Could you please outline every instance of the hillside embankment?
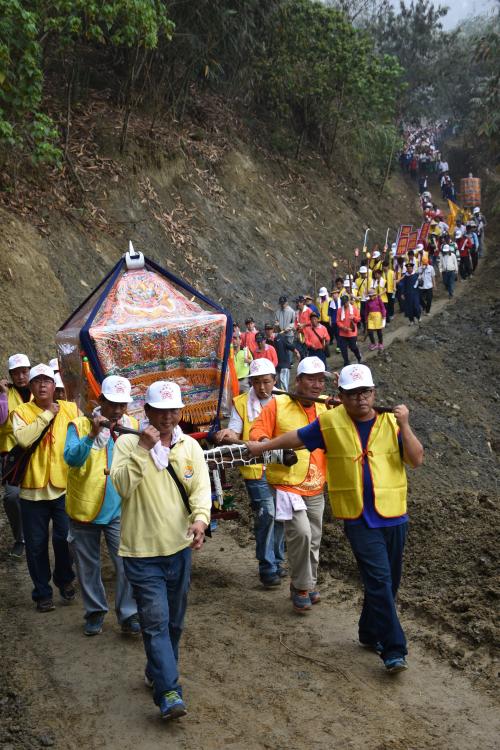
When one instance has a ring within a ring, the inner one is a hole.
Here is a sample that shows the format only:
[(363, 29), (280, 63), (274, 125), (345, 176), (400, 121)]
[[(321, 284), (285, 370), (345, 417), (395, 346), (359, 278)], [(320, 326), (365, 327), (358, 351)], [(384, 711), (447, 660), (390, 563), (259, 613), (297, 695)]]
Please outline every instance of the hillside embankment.
[[(356, 630), (361, 597), (356, 568), (340, 525), (326, 515), (320, 579), (322, 602), (304, 619), (292, 614), (285, 582), (279, 591), (263, 591), (258, 582), (247, 499), (234, 476), (240, 520), (224, 523), (196, 557), (186, 627), (181, 648), (181, 671), (190, 715), (173, 727), (161, 723), (142, 679), (144, 660), (142, 642), (121, 637), (112, 611), (113, 573), (104, 551), (104, 577), (111, 607), (101, 636), (83, 637), (81, 601), (42, 616), (30, 604), (30, 581), (24, 564), (9, 559), (10, 535), (2, 513), (0, 541), (0, 665), (0, 747), (7, 750), (45, 747), (126, 750), (159, 748), (216, 750), (220, 748), (418, 750), (437, 748), (494, 750), (498, 745), (498, 704), (495, 688), (498, 648), (498, 542), (500, 423), (498, 418), (500, 349), (498, 227), (491, 223), (487, 235), (488, 253), (473, 279), (459, 285), (457, 298), (370, 361), (383, 403), (408, 403), (414, 428), (427, 450), (423, 468), (409, 472), (411, 522), (400, 601), (402, 621), (409, 637), (409, 671), (391, 680), (376, 656), (357, 647)], [(143, 149), (120, 163), (97, 117), (88, 131), (95, 149), (80, 147), (72, 162), (86, 188), (99, 153), (103, 171), (78, 210), (78, 196), (54, 186), (44, 194), (33, 188), (32, 207), (27, 214), (20, 194), (18, 207), (2, 208), (1, 273), (6, 314), (2, 319), (1, 356), (24, 349), (35, 359), (53, 355), (53, 334), (66, 315), (94, 287), (132, 239), (139, 249), (226, 304), (237, 318), (249, 313), (262, 322), (280, 293), (313, 290), (315, 267), (318, 282), (328, 282), (333, 255), (349, 254), (362, 240), (364, 225), (373, 226), (382, 242), (386, 227), (419, 220), (414, 186), (395, 174), (382, 201), (306, 159), (300, 166), (273, 159), (255, 144), (214, 137), (209, 147), (198, 132), (178, 150)]]
[(371, 227), (370, 242), (384, 242), (388, 226), (393, 240), (400, 221), (419, 221), (413, 194), (398, 171), (386, 186), (382, 198), (376, 197), (377, 190), (347, 175), (328, 170), (312, 153), (297, 164), (265, 150), (255, 133), (250, 134), (238, 120), (221, 123), (223, 112), (206, 113), (204, 126), (165, 131), (154, 141), (147, 137), (139, 117), (132, 121), (128, 155), (121, 159), (117, 153), (119, 128), (113, 128), (114, 112), (99, 104), (74, 116), (69, 163), (61, 173), (48, 174), (44, 189), (28, 176), (20, 178), (15, 192), (4, 193), (0, 201), (0, 269), (3, 304), (9, 314), (0, 323), (0, 358), (2, 362), (12, 350), (29, 350), (34, 360), (53, 357), (54, 332), (127, 250), (129, 240), (148, 256), (230, 309), (237, 321), (252, 313), (258, 323), (270, 318), (281, 294), (296, 295), (332, 283), (334, 257), (354, 259), (353, 248), (362, 246), (365, 228)]

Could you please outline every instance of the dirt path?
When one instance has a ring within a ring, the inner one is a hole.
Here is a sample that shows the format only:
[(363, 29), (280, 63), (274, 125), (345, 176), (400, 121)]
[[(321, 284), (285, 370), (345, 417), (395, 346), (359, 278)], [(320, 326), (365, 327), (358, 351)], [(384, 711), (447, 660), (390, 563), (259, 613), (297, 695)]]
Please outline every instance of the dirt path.
[[(359, 593), (349, 585), (326, 576), (322, 583), (323, 601), (304, 619), (292, 613), (285, 582), (279, 591), (264, 592), (257, 581), (251, 546), (238, 545), (228, 526), (218, 532), (196, 558), (180, 667), (190, 715), (173, 727), (162, 724), (142, 679), (144, 659), (141, 641), (122, 637), (110, 614), (102, 636), (86, 639), (82, 634), (81, 603), (59, 607), (50, 615), (38, 615), (29, 605), (30, 582), (23, 566), (9, 563), (1, 584), (3, 600), (10, 604), (9, 618), (3, 625), (3, 637), (12, 641), (6, 666), (15, 679), (15, 695), (0, 699), (0, 706), (8, 706), (24, 694), (27, 701), (22, 721), (8, 716), (1, 736), (3, 748), (34, 747), (49, 743), (58, 748), (156, 749), (168, 741), (168, 748), (268, 748), (277, 749), (328, 748), (412, 749), (441, 748), (494, 750), (500, 726), (494, 699), (474, 690), (468, 679), (418, 645), (410, 645), (410, 671), (393, 677), (386, 674), (378, 657), (359, 648), (355, 638)], [(410, 636), (420, 628), (418, 621), (403, 617)], [(280, 644), (280, 637), (290, 649), (322, 663), (303, 659)]]

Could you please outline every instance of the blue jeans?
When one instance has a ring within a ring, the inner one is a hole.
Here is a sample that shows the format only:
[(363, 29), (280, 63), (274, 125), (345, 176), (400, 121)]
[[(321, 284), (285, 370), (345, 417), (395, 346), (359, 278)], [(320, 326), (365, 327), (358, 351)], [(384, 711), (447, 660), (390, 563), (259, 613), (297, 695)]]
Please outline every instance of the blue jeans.
[(442, 277), (444, 285), (450, 297), (452, 297), (454, 292), (455, 278), (455, 271), (442, 271)]
[[(32, 600), (37, 601), (52, 598), (52, 588), (49, 583), (52, 576), (54, 584), (60, 589), (72, 581), (75, 577), (72, 567), (72, 561), (67, 539), (69, 526), (68, 517), (65, 511), (65, 494), (54, 500), (46, 500), (32, 501), (21, 498), (20, 503), (24, 533), (27, 564), (34, 587), (32, 593)], [(50, 520), (52, 523), (52, 541), (55, 563), (53, 575), (51, 571), (48, 549)]]
[(251, 501), (251, 506), (254, 513), (254, 528), (256, 543), (256, 557), (259, 562), (259, 575), (262, 580), (276, 575), (284, 560), (284, 523), (275, 520), (275, 500), (271, 489), (265, 477), (259, 479), (245, 480), (247, 491)]
[(157, 706), (164, 692), (175, 690), (182, 694), (182, 690), (178, 682), (178, 650), (187, 604), (191, 567), (191, 549), (188, 547), (172, 555), (144, 558), (123, 557), (125, 573), (132, 587), (138, 610), (147, 662), (146, 672), (154, 684), (153, 698)]
[(363, 522), (354, 524), (345, 524), (345, 532), (357, 561), (364, 586), (364, 601), (359, 624), (359, 639), (362, 643), (374, 644), (379, 640), (383, 646), (382, 659), (407, 655), (406, 639), (398, 618), (395, 601), (401, 578), (403, 554), (407, 533), (408, 522), (395, 526), (371, 529)]

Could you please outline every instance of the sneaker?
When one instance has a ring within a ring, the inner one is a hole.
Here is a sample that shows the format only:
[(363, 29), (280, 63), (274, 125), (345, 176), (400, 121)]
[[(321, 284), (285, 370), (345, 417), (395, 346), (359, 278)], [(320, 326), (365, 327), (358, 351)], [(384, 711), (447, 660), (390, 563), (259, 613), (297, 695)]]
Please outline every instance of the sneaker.
[(62, 587), (60, 589), (60, 594), (63, 599), (68, 602), (72, 602), (76, 596), (76, 590), (73, 583), (67, 583)]
[(378, 347), (379, 351), (383, 351), (384, 349), (384, 345), (385, 344), (382, 343), (378, 344)]
[(10, 551), (9, 555), (17, 559), (21, 559), (24, 555), (25, 551), (25, 546), (24, 542), (15, 542)]
[(104, 613), (94, 613), (87, 618), (84, 628), (84, 635), (88, 636), (92, 636), (100, 634), (102, 632), (105, 615)]
[(288, 572), (286, 569), (279, 567), (281, 568), (278, 568), (276, 573), (279, 578), (285, 578), (288, 576)]
[(336, 347), (336, 353), (339, 354), (341, 353), (341, 351), (339, 347)]
[(302, 591), (294, 588), (292, 584), (290, 584), (290, 594), (294, 611), (300, 614), (304, 614), (312, 608), (311, 600), (309, 594), (307, 590)]
[(314, 605), (321, 602), (321, 596), (319, 591), (310, 591), (309, 594), (309, 598), (312, 605)]
[(260, 579), (263, 587), (267, 589), (274, 588), (281, 585), (281, 579), (278, 574), (274, 574), (274, 575), (262, 577)]
[(55, 606), (53, 602), (52, 598), (48, 598), (37, 601), (36, 608), (38, 612), (44, 613), (49, 612), (55, 610)]
[(376, 350), (377, 349), (377, 345), (375, 344), (370, 344), (369, 346), (369, 350), (372, 351)]
[(161, 697), (159, 706), (162, 719), (177, 719), (187, 714), (186, 707), (182, 699), (177, 691), (170, 691), (163, 694)]
[(144, 673), (144, 683), (148, 688), (153, 689), (154, 685), (153, 679), (148, 675), (147, 668)]
[(377, 655), (381, 655), (383, 651), (383, 647), (382, 643), (378, 641), (374, 643), (372, 642), (365, 642), (359, 641), (359, 645), (363, 648), (374, 651)]
[(137, 614), (133, 614), (128, 618), (121, 624), (121, 629), (122, 633), (132, 635), (139, 635), (141, 632), (141, 628), (138, 616)]
[(404, 657), (391, 657), (383, 661), (388, 673), (394, 673), (402, 671), (408, 669), (408, 665)]

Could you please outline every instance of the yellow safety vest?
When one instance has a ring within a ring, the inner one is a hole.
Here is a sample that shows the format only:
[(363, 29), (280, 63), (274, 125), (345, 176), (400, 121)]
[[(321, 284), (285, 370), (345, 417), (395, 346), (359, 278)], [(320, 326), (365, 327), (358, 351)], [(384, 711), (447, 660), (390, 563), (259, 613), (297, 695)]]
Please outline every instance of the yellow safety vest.
[[(276, 405), (276, 424), (273, 437), (292, 430), (296, 430), (309, 424), (308, 416), (300, 403), (292, 399), (287, 395), (280, 395), (275, 397)], [(306, 449), (296, 451), (298, 461), (294, 466), (288, 467), (276, 464), (269, 465), (266, 470), (267, 481), (273, 485), (295, 486), (302, 484), (308, 473), (311, 453)], [(315, 404), (316, 417), (327, 411), (325, 404)]]
[[(108, 474), (110, 469), (107, 458), (107, 446), (99, 450), (91, 449), (85, 463), (80, 467), (68, 467), (66, 498), (66, 511), (69, 517), (80, 522), (92, 522), (98, 515), (104, 502), (108, 481), (111, 481)], [(87, 417), (83, 416), (69, 422), (75, 427), (80, 439), (89, 434), (93, 425)], [(136, 419), (127, 415), (130, 423), (128, 426), (138, 429), (138, 423)]]
[[(54, 487), (65, 491), (67, 480), (67, 473), (68, 469), (63, 457), (67, 428), (68, 423), (78, 416), (78, 408), (75, 403), (62, 400), (58, 400), (60, 410), (51, 423), (49, 429), (31, 457), (20, 487), (27, 489), (42, 489), (50, 483)], [(22, 404), (15, 408), (15, 413), (27, 424), (33, 423), (44, 410), (39, 407), (33, 402)]]
[(12, 422), (10, 416), (11, 412), (19, 405), (23, 403), (22, 397), (16, 387), (12, 386), (8, 390), (7, 400), (8, 404), (8, 416), (6, 422), (2, 425), (0, 425), (0, 453), (8, 452), (16, 445), (16, 441), (13, 432)]
[(381, 298), (382, 302), (387, 303), (388, 301), (386, 285), (381, 285), (379, 279), (379, 283), (376, 283), (374, 287), (375, 290), (377, 295)]
[[(248, 406), (248, 393), (243, 393), (235, 398), (233, 402), (236, 410), (243, 421), (243, 425), (242, 440), (246, 441), (249, 440), (250, 431), (252, 423), (248, 417), (247, 404)], [(258, 479), (262, 479), (264, 472), (264, 464), (256, 464), (251, 466), (240, 467), (240, 472), (242, 477), (247, 480)]]
[(384, 518), (398, 517), (406, 513), (407, 479), (398, 444), (398, 426), (394, 415), (389, 413), (379, 414), (371, 430), (367, 446), (367, 451), (363, 452), (360, 438), (354, 422), (348, 415), (344, 407), (340, 406), (321, 415), (319, 421), (326, 448), (328, 490), (333, 513), (339, 519), (357, 519), (363, 511), (363, 461), (368, 461), (373, 484), (375, 509)]
[(316, 303), (320, 313), (320, 323), (330, 323), (329, 312), (329, 304), (331, 299), (328, 295), (323, 302), (318, 296)]
[(394, 293), (395, 289), (395, 275), (393, 270), (390, 269), (386, 271), (383, 274), (386, 281), (386, 289), (387, 293)]

